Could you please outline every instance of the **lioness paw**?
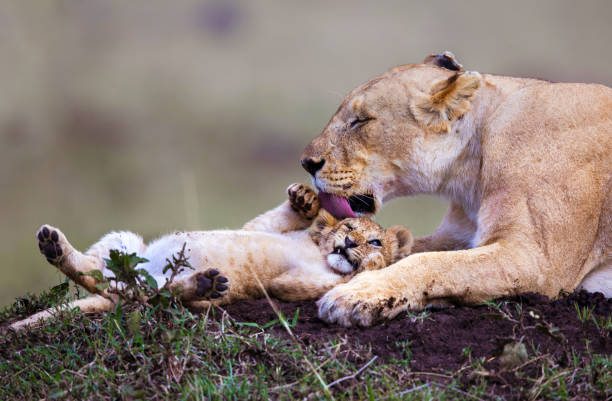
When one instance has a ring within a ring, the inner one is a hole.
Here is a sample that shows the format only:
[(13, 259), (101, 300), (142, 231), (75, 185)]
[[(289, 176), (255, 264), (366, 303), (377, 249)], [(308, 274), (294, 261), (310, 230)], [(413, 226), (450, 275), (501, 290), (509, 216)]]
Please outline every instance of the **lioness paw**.
[(226, 294), (229, 288), (229, 282), (228, 278), (224, 276), (216, 269), (209, 269), (203, 272), (197, 273), (195, 277), (197, 286), (196, 289), (196, 296), (206, 299), (217, 299)]
[(290, 204), (292, 209), (298, 213), (302, 217), (309, 220), (314, 218), (318, 214), (320, 207), (319, 199), (315, 191), (306, 185), (302, 184), (291, 184), (287, 190)]
[(360, 297), (358, 294), (352, 294), (349, 288), (342, 288), (349, 284), (342, 284), (331, 290), (327, 293), (317, 302), (319, 318), (329, 323), (334, 323), (345, 327), (358, 326), (367, 327), (371, 326), (377, 322), (377, 314), (371, 301)]
[(38, 231), (36, 235), (40, 252), (44, 255), (49, 263), (53, 265), (58, 266), (70, 249), (70, 246), (62, 232), (57, 228), (47, 225), (43, 225)]
[(381, 271), (363, 272), (348, 283), (339, 285), (328, 292), (317, 302), (319, 318), (329, 323), (335, 323), (345, 327), (358, 326), (368, 327), (381, 321), (393, 318), (403, 311), (412, 307), (419, 307), (410, 304), (409, 300), (394, 293), (391, 285), (387, 285), (379, 279), (385, 276), (374, 274)]

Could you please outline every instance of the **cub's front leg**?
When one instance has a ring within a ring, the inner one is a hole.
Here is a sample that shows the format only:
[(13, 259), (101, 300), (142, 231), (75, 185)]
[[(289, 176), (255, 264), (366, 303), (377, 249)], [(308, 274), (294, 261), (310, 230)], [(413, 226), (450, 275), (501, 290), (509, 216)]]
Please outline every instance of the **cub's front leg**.
[(277, 298), (287, 301), (296, 301), (315, 300), (319, 298), (328, 291), (338, 284), (348, 281), (348, 276), (343, 276), (329, 272), (318, 272), (314, 274), (310, 271), (290, 271), (277, 277), (270, 282), (269, 287), (270, 294)]
[(320, 203), (316, 192), (308, 186), (304, 184), (291, 184), (287, 190), (289, 198), (289, 202), (291, 209), (295, 212), (304, 220), (310, 222), (317, 216), (320, 209)]
[(314, 217), (316, 217), (320, 209), (319, 199), (315, 191), (306, 185), (302, 184), (293, 184), (288, 187), (287, 191), (289, 199), (277, 207), (263, 214), (248, 222), (243, 226), (243, 230), (276, 233), (283, 233), (293, 231), (306, 229), (310, 226)]

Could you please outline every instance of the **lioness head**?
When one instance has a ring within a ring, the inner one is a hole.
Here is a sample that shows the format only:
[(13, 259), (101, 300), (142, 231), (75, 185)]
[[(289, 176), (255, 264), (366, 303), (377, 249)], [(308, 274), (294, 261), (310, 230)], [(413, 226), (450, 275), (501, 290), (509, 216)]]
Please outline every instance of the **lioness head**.
[(413, 242), (413, 237), (407, 228), (400, 226), (393, 226), (386, 230), (367, 217), (338, 220), (325, 210), (321, 210), (313, 223), (311, 230), (311, 235), (313, 239), (319, 246), (323, 255), (326, 255), (328, 266), (338, 273), (344, 275), (353, 274), (367, 270), (375, 270), (383, 268), (410, 254)]
[(302, 155), (302, 165), (312, 176), (323, 206), (337, 217), (352, 217), (373, 214), (381, 204), (394, 197), (419, 193), (436, 192), (438, 186), (442, 184), (450, 164), (460, 155), (468, 140), (459, 121), (469, 111), (482, 79), (479, 73), (461, 71), (461, 67), (450, 53), (428, 56), (424, 64), (415, 64), (396, 67), (360, 86), (348, 94), (321, 134), (308, 145)]

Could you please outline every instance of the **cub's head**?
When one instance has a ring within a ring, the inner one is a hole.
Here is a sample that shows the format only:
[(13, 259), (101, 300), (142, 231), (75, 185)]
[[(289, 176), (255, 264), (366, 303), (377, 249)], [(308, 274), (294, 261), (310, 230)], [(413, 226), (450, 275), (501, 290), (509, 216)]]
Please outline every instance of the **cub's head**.
[(375, 270), (383, 268), (410, 254), (413, 242), (413, 237), (407, 228), (400, 226), (393, 226), (386, 230), (367, 217), (338, 220), (329, 213), (322, 209), (311, 227), (311, 236), (326, 257), (328, 265), (339, 274), (348, 275), (367, 270)]
[(338, 218), (372, 215), (381, 204), (394, 197), (434, 191), (443, 183), (451, 163), (459, 157), (469, 138), (469, 123), (459, 121), (469, 111), (482, 80), (481, 75), (475, 72), (464, 72), (451, 53), (430, 55), (424, 63), (396, 67), (358, 87), (347, 95), (321, 134), (308, 145), (302, 155), (302, 165), (312, 176), (324, 207)]

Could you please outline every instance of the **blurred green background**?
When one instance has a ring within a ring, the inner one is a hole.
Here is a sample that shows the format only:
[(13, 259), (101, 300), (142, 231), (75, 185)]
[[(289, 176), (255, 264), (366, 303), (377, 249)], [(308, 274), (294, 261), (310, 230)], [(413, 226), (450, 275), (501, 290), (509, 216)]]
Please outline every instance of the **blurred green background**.
[[(288, 183), (310, 181), (297, 161), (304, 146), (320, 132), (348, 90), (395, 65), (420, 61), (432, 51), (452, 50), (467, 69), (490, 73), (528, 76), (565, 81), (596, 82), (611, 85), (612, 1), (550, 1), (374, 2), (198, 1), (52, 0), (38, 1), (8, 0), (0, 8), (0, 306), (27, 292), (36, 292), (63, 279), (38, 253), (34, 233), (43, 222), (59, 226), (77, 248), (84, 249), (109, 230), (128, 229), (141, 233), (148, 240), (174, 229), (239, 228), (243, 222), (282, 201)], [(445, 202), (428, 196), (391, 202), (377, 218), (384, 224), (407, 224), (417, 236), (433, 231), (444, 212)]]

